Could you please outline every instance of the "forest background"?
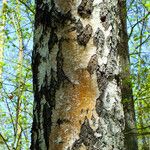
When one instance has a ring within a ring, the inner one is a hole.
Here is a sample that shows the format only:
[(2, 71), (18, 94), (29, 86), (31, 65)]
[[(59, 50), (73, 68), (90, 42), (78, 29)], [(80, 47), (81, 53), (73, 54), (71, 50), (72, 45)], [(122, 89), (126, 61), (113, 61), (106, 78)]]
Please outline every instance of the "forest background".
[[(30, 145), (31, 135), (32, 113), (33, 102), (32, 79), (31, 62), (33, 42), (34, 20), (35, 9), (34, 6), (35, 5), (33, 0), (0, 0), (0, 125), (0, 150), (5, 149), (11, 150), (12, 146), (15, 150), (25, 150), (29, 149)], [(131, 78), (134, 102), (136, 118), (137, 135), (138, 139), (139, 150), (149, 150), (150, 146), (150, 47), (150, 0), (127, 0), (127, 18), (129, 51), (131, 74)], [(21, 140), (21, 145), (19, 144)]]

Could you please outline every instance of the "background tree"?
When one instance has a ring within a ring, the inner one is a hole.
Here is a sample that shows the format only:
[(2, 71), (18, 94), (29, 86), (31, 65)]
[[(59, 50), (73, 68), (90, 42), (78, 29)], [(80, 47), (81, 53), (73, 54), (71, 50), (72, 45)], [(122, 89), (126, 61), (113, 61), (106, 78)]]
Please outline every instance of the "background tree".
[(150, 57), (150, 51), (146, 48), (148, 47), (150, 43), (149, 44), (150, 35), (149, 24), (150, 18), (149, 20), (150, 10), (150, 2), (146, 0), (141, 0), (143, 1), (137, 0), (131, 0), (133, 1), (128, 1), (127, 5), (128, 9), (128, 21), (129, 45), (131, 62), (132, 76), (132, 81), (133, 87), (132, 85), (134, 100), (135, 109), (136, 117), (136, 121), (138, 130), (138, 141), (139, 149), (141, 150), (145, 150), (149, 149), (150, 145), (150, 139), (149, 132), (150, 134), (149, 126), (150, 128), (149, 115), (150, 111), (149, 102), (150, 102), (149, 98), (150, 82), (149, 83), (150, 67), (149, 69), (150, 63), (149, 59)]
[(2, 77), (3, 63), (3, 56), (4, 48), (5, 34), (5, 30), (6, 18), (7, 4), (6, 0), (3, 0), (2, 3), (2, 8), (0, 16), (1, 14), (0, 18), (1, 16), (0, 29), (0, 40), (1, 38), (0, 45), (0, 91), (2, 87)]
[[(30, 145), (30, 134), (32, 111), (32, 81), (31, 66), (30, 68), (31, 59), (32, 37), (32, 25), (31, 21), (33, 21), (33, 16), (31, 11), (26, 8), (23, 4), (16, 0), (12, 0), (7, 2), (7, 9), (5, 19), (6, 20), (4, 32), (4, 36), (7, 37), (4, 42), (5, 46), (3, 50), (3, 56), (4, 54), (3, 60), (2, 89), (0, 93), (4, 93), (0, 100), (0, 106), (1, 104), (0, 113), (0, 122), (2, 123), (0, 127), (0, 135), (3, 141), (1, 145), (0, 144), (0, 149), (11, 149), (13, 148), (18, 150), (21, 149), (28, 149)], [(26, 5), (28, 5), (32, 8), (33, 2), (26, 1)]]

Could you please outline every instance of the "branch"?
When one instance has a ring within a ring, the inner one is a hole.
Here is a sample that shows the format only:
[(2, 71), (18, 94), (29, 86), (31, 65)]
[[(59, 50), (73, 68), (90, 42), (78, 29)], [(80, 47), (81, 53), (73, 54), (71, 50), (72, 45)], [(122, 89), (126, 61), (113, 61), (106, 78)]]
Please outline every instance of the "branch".
[(6, 146), (7, 146), (8, 150), (12, 150), (8, 147), (10, 146), (8, 145), (6, 140), (0, 132), (0, 135)]
[(148, 12), (147, 15), (143, 16), (145, 17), (143, 18), (138, 21), (132, 26), (130, 34), (129, 33), (128, 40), (129, 40), (131, 36), (136, 25), (138, 24), (147, 18), (150, 14), (150, 12)]
[(148, 36), (143, 42), (138, 45), (135, 49), (137, 49), (142, 46), (146, 41), (147, 43), (147, 41), (150, 37), (150, 35), (148, 35)]
[(134, 130), (139, 130), (143, 129), (150, 128), (150, 125), (145, 127), (139, 128), (133, 128), (127, 132), (124, 133), (127, 134), (131, 134), (135, 135), (133, 134), (138, 135), (142, 135), (143, 134), (144, 136), (145, 133), (149, 134), (148, 133), (150, 134), (150, 132), (138, 133), (136, 132), (131, 132)]
[(24, 5), (26, 5), (24, 6), (34, 14), (36, 13), (26, 4), (26, 3), (21, 0), (18, 1), (23, 4)]
[(128, 12), (134, 2), (136, 0), (132, 0), (130, 3), (129, 7), (128, 8), (127, 10)]

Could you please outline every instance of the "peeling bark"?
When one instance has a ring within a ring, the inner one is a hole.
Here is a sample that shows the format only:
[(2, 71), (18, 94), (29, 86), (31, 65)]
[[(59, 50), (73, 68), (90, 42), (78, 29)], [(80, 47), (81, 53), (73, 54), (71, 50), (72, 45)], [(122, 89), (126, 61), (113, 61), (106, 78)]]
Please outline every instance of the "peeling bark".
[(33, 57), (32, 61), (34, 91), (35, 95), (33, 114), (34, 112), (34, 116), (32, 130), (32, 140), (31, 149), (52, 150), (113, 150), (111, 149), (121, 150), (125, 149), (124, 140), (125, 119), (122, 102), (121, 83), (120, 49), (119, 44), (123, 38), (120, 34), (121, 30), (121, 20), (118, 11), (120, 6), (118, 1), (114, 0), (106, 0), (105, 2), (97, 0), (92, 1), (88, 0), (76, 1), (78, 0), (70, 0), (66, 1), (58, 0), (43, 2), (39, 0), (36, 3), (35, 29)]

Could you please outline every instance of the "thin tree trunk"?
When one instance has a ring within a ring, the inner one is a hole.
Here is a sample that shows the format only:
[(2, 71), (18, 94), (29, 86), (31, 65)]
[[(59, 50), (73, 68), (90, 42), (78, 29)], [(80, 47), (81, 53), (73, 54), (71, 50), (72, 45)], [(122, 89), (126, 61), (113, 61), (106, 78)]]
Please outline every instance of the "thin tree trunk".
[(123, 0), (119, 1), (120, 11), (119, 11), (121, 23), (120, 29), (121, 28), (119, 35), (120, 35), (120, 42), (118, 46), (119, 51), (118, 51), (120, 58), (121, 74), (120, 74), (122, 82), (121, 86), (122, 100), (123, 105), (124, 109), (125, 121), (125, 128), (124, 132), (125, 138), (125, 146), (126, 150), (136, 150), (138, 149), (137, 142), (137, 134), (135, 122), (134, 102), (133, 99), (131, 83), (130, 76), (130, 65), (128, 47), (128, 39), (126, 23), (126, 14), (127, 16), (126, 9), (126, 1)]
[[(98, 1), (100, 0), (81, 0), (83, 1), (72, 0), (64, 1), (60, 0), (48, 2), (42, 2), (38, 0), (36, 2), (35, 29), (34, 38), (34, 47), (32, 60), (34, 95), (33, 125), (32, 128), (32, 140), (31, 149), (34, 150), (88, 150), (113, 150), (111, 149), (121, 150), (125, 149), (124, 140), (125, 119), (122, 102), (121, 83), (121, 78), (122, 60), (128, 65), (128, 59), (125, 58), (128, 56), (128, 51), (125, 51), (123, 58), (121, 51), (123, 51), (121, 46), (127, 50), (127, 46), (123, 36), (125, 28), (124, 19), (126, 19), (119, 15), (125, 5), (122, 5), (122, 1), (112, 0)], [(121, 45), (123, 41), (125, 45)]]
[[(2, 79), (3, 65), (3, 59), (4, 47), (5, 35), (5, 31), (6, 17), (7, 3), (7, 2), (8, 1), (4, 0), (2, 2), (2, 10), (0, 16), (1, 14), (0, 18), (1, 16), (0, 20), (1, 18), (0, 25), (0, 91), (2, 87)], [(2, 92), (1, 93), (2, 95)]]
[(21, 140), (22, 136), (21, 121), (21, 107), (22, 99), (21, 101), (22, 91), (23, 93), (22, 88), (22, 83), (23, 85), (22, 77), (22, 73), (23, 57), (23, 37), (22, 33), (21, 24), (20, 7), (19, 1), (17, 0), (16, 4), (16, 8), (17, 12), (14, 16), (13, 19), (13, 24), (16, 31), (17, 37), (18, 37), (19, 49), (18, 58), (17, 75), (17, 88), (18, 86), (17, 93), (17, 98), (16, 115), (16, 124), (15, 131), (16, 129), (15, 134), (14, 145), (16, 148), (16, 150), (21, 150), (21, 143), (22, 145)]

